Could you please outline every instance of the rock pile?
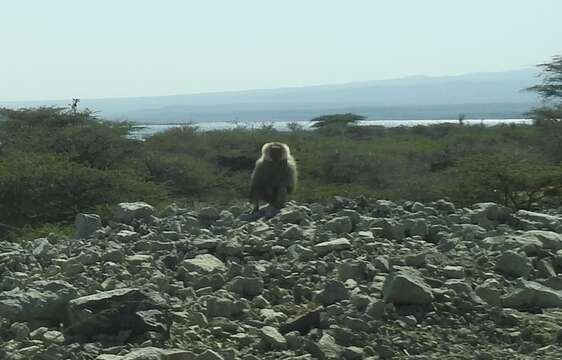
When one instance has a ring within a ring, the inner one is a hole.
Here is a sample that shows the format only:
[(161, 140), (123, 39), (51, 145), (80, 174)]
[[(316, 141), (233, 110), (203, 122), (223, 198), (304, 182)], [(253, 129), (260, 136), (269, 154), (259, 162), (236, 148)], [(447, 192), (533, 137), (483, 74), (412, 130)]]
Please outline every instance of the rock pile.
[(280, 212), (267, 211), (267, 218), (253, 219), (244, 205), (221, 209), (211, 206), (194, 211), (173, 205), (160, 212), (143, 202), (118, 204), (112, 219), (102, 219), (94, 214), (77, 214), (75, 239), (53, 235), (38, 239), (24, 239), (19, 243), (0, 242), (0, 359), (197, 360), (320, 359), (559, 359), (562, 352), (562, 209), (538, 212), (510, 210), (495, 203), (482, 203), (462, 209), (443, 199), (434, 203), (373, 201), (338, 198), (331, 205), (291, 203)]

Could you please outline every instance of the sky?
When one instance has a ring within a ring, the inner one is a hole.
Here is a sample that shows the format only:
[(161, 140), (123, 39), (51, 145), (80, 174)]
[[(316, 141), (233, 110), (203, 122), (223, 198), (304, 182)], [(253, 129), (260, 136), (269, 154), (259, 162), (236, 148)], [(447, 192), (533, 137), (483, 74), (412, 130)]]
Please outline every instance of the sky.
[(514, 70), (549, 61), (553, 55), (562, 54), (562, 28), (559, 24), (562, 5), (561, 0), (383, 0), (33, 0), (3, 0), (0, 14), (0, 101), (14, 101), (81, 98), (99, 98), (170, 95), (220, 91), (316, 85), (396, 78), (415, 75), (440, 76), (474, 72)]

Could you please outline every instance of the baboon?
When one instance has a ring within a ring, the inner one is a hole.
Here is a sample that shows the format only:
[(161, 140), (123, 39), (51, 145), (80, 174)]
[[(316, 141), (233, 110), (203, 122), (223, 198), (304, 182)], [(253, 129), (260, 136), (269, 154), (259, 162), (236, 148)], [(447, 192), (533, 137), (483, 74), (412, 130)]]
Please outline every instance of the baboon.
[(287, 199), (287, 195), (291, 193), (295, 190), (297, 182), (297, 170), (296, 163), (290, 152), (289, 148), (286, 144), (278, 142), (271, 142), (263, 145), (261, 151), (261, 157), (256, 161), (254, 170), (251, 178), (250, 201), (254, 203), (254, 212), (259, 211), (259, 201), (263, 200), (275, 208), (280, 209), (284, 206)]

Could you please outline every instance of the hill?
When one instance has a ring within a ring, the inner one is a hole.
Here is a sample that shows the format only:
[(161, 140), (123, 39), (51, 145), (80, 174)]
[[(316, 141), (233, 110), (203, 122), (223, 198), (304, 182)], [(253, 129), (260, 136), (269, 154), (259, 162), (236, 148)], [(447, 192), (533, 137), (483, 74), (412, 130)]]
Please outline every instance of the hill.
[[(521, 90), (536, 83), (536, 69), (523, 69), (513, 71), (482, 73), (472, 73), (463, 75), (438, 77), (416, 76), (397, 79), (357, 82), (344, 84), (221, 92), (166, 96), (95, 99), (82, 99), (80, 105), (99, 111), (101, 116), (114, 120), (125, 119), (146, 123), (164, 123), (186, 121), (226, 121), (231, 120), (248, 121), (305, 120), (322, 114), (336, 112), (356, 112), (365, 115), (370, 119), (419, 119), (454, 118), (460, 113), (466, 113), (469, 118), (501, 118), (522, 117), (536, 102), (535, 95)], [(52, 100), (31, 102), (0, 102), (1, 106), (14, 107), (45, 105), (66, 105), (70, 100)]]

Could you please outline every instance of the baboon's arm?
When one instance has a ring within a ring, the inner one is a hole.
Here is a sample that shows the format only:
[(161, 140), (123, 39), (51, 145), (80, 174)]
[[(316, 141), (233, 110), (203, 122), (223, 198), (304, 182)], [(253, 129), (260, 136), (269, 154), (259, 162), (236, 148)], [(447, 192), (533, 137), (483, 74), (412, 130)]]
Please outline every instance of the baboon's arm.
[(266, 185), (266, 172), (263, 163), (257, 163), (251, 178), (250, 193), (250, 199), (253, 200), (259, 199), (259, 193), (263, 190)]

